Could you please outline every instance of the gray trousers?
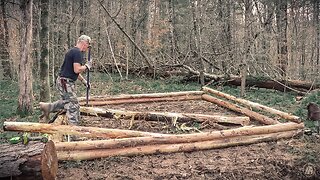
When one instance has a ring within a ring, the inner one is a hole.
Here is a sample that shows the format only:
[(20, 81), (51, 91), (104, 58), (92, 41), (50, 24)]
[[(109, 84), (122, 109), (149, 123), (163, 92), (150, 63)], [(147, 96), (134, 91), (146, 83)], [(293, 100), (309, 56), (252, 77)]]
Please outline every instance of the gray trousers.
[(72, 79), (58, 77), (56, 80), (56, 87), (60, 94), (61, 98), (61, 99), (50, 104), (50, 112), (56, 112), (62, 109), (66, 109), (66, 115), (68, 118), (69, 122), (73, 125), (78, 125), (80, 118), (80, 107), (79, 103), (77, 99), (77, 96), (75, 92), (75, 82), (71, 80)]

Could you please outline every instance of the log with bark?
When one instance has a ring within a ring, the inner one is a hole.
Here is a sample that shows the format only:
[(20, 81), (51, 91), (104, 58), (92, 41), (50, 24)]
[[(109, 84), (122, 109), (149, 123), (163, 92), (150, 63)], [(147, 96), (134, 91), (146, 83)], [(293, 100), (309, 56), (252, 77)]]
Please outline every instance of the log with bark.
[[(246, 81), (246, 86), (249, 87), (256, 87), (270, 89), (274, 89), (283, 92), (287, 92), (291, 91), (295, 92), (299, 95), (304, 95), (309, 91), (320, 87), (319, 84), (314, 84), (310, 82), (306, 82), (295, 80), (285, 80), (277, 79), (279, 80), (268, 78), (269, 77), (263, 78), (248, 77)], [(239, 86), (241, 83), (241, 78), (236, 76), (231, 78), (227, 81), (227, 84)]]
[(182, 113), (164, 112), (166, 113), (158, 112), (147, 112), (127, 111), (111, 109), (106, 109), (91, 107), (85, 107), (81, 106), (80, 109), (81, 113), (83, 113), (87, 115), (107, 117), (108, 118), (114, 118), (118, 119), (119, 118), (135, 120), (145, 120), (156, 121), (179, 122), (187, 122), (191, 121), (200, 122), (209, 121), (217, 123), (230, 124), (242, 125), (243, 126), (248, 125), (250, 121), (249, 117), (233, 116), (210, 115), (197, 114), (189, 113)]
[(117, 129), (113, 129), (93, 127), (74, 126), (66, 125), (55, 125), (40, 123), (18, 122), (4, 122), (3, 127), (4, 131), (14, 131), (31, 132), (35, 132), (51, 134), (55, 134), (57, 133), (61, 135), (75, 135), (85, 137), (89, 137), (112, 138), (123, 138), (127, 137), (148, 136), (166, 136), (166, 134), (154, 133), (149, 132), (137, 131)]
[[(270, 89), (274, 89), (282, 92), (287, 91), (291, 91), (295, 92), (300, 95), (304, 95), (311, 90), (317, 89), (320, 88), (320, 84), (312, 82), (296, 80), (291, 80), (273, 79), (266, 77), (260, 78), (262, 77), (256, 78), (257, 77), (248, 76), (246, 79), (246, 87), (254, 87)], [(240, 76), (232, 75), (219, 75), (207, 73), (204, 73), (204, 76), (207, 81), (222, 82), (229, 85), (233, 85), (240, 86), (241, 84), (241, 78)], [(191, 67), (184, 65), (176, 64), (178, 65), (173, 65), (170, 67), (175, 68), (182, 68), (188, 71), (189, 74), (187, 76), (189, 81), (190, 80), (198, 81), (200, 73), (200, 72), (195, 70)]]
[[(197, 100), (201, 100), (201, 94), (203, 94), (203, 91), (197, 91), (188, 93), (190, 92), (167, 93), (149, 94), (151, 95), (146, 94), (128, 95), (119, 96), (113, 97), (90, 97), (89, 101), (89, 105), (92, 106), (101, 106), (114, 104), (118, 104), (139, 103), (155, 102), (172, 101), (176, 101)], [(84, 98), (79, 98), (79, 101), (80, 105), (84, 105), (85, 103), (86, 102), (82, 99)]]
[(304, 128), (303, 122), (299, 124), (291, 122), (286, 123), (282, 123), (273, 125), (252, 127), (253, 126), (248, 126), (234, 129), (208, 132), (203, 133), (181, 134), (173, 134), (161, 137), (139, 137), (118, 139), (102, 140), (85, 141), (71, 142), (60, 142), (56, 143), (56, 148), (58, 151), (77, 150), (104, 149), (111, 149), (127, 147), (132, 147), (144, 145), (162, 144), (166, 144), (189, 143), (194, 142), (209, 141), (228, 138), (232, 137), (243, 136), (257, 135), (274, 133), (290, 131), (297, 131)]
[(56, 176), (58, 168), (58, 160), (56, 151), (54, 143), (51, 140), (46, 143), (36, 142), (30, 142), (26, 145), (22, 144), (2, 144), (0, 147), (0, 178), (19, 179), (37, 179), (52, 180), (56, 179)]
[(248, 100), (243, 99), (218, 91), (207, 87), (203, 87), (203, 91), (208, 92), (221, 97), (243, 104), (247, 106), (251, 109), (253, 108), (266, 112), (277, 115), (284, 119), (298, 123), (302, 122), (301, 121), (300, 117), (292, 115), (288, 113), (280, 111), (270, 107), (262, 105), (258, 103), (252, 102)]
[(246, 108), (231, 103), (214, 97), (206, 94), (205, 94), (201, 97), (205, 100), (214, 103), (218, 105), (229, 109), (233, 111), (238, 112), (247, 116), (264, 124), (268, 124), (266, 125), (281, 123), (276, 120), (273, 119), (266, 116), (250, 110)]
[(122, 148), (112, 149), (99, 149), (89, 150), (67, 151), (58, 151), (58, 160), (88, 160), (98, 158), (103, 158), (115, 156), (128, 156), (143, 155), (164, 153), (183, 152), (190, 152), (195, 151), (212, 149), (229, 147), (233, 146), (246, 145), (256, 143), (271, 141), (274, 141), (285, 138), (291, 138), (300, 133), (295, 130), (294, 131), (290, 131), (268, 134), (247, 136), (233, 137), (216, 140), (210, 141), (203, 141), (190, 143), (174, 144), (164, 144), (148, 145), (133, 147)]

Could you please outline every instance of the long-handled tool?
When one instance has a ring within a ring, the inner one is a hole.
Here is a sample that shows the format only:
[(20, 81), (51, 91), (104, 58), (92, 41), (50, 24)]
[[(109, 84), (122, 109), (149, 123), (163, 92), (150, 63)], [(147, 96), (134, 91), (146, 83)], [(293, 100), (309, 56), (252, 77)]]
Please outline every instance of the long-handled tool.
[[(87, 73), (87, 83), (88, 83), (86, 91), (86, 106), (88, 106), (89, 97), (90, 83), (90, 72), (88, 68)], [(88, 50), (88, 62), (91, 62), (91, 45), (89, 45)]]

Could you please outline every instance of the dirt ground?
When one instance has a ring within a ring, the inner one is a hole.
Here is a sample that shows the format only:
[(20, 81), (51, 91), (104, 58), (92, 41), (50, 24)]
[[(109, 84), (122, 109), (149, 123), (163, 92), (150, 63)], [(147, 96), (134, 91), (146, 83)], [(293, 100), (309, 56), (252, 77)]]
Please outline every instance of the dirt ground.
[[(320, 141), (319, 136), (313, 135), (310, 136), (304, 135), (298, 138), (273, 142), (268, 142), (250, 145), (225, 148), (201, 151), (164, 154), (144, 155), (129, 157), (113, 157), (93, 160), (72, 162), (70, 161), (59, 162), (58, 179), (71, 180), (75, 179), (79, 180), (94, 179), (184, 179), (287, 179), (320, 179)], [(181, 112), (208, 114), (239, 115), (210, 103), (202, 101), (182, 101), (180, 102), (167, 102), (105, 106), (104, 108), (138, 111)], [(111, 119), (100, 117), (96, 117), (82, 116), (82, 126), (89, 126), (137, 130), (142, 131), (168, 133), (185, 133), (196, 132), (195, 128), (188, 131), (181, 129), (181, 122), (174, 127), (171, 122), (160, 122), (140, 120), (134, 121), (131, 125), (130, 120), (118, 119)], [(207, 122), (201, 123), (190, 122), (185, 126), (198, 128), (202, 132), (210, 131), (220, 129), (215, 124)], [(223, 126), (227, 128), (235, 128), (231, 126)]]

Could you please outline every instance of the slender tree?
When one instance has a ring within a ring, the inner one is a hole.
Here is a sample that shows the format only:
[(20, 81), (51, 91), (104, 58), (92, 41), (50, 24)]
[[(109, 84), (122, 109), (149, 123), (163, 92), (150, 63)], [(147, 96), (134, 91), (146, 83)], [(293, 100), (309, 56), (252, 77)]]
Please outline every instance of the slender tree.
[(245, 10), (244, 15), (245, 19), (244, 34), (244, 49), (243, 53), (244, 55), (242, 59), (241, 60), (241, 64), (240, 68), (241, 74), (241, 90), (240, 94), (241, 96), (245, 96), (245, 88), (246, 84), (247, 68), (248, 64), (247, 63), (249, 59), (250, 49), (250, 43), (251, 45), (250, 36), (250, 18), (252, 10), (252, 6), (250, 0), (245, 0), (244, 3)]
[(8, 25), (8, 21), (5, 3), (5, 0), (1, 1), (0, 16), (0, 59), (3, 69), (3, 74), (4, 78), (12, 79), (13, 75), (12, 70), (10, 59), (9, 48), (9, 38)]
[(277, 0), (277, 6), (276, 4), (277, 9), (276, 13), (278, 36), (277, 40), (278, 40), (277, 50), (278, 54), (279, 62), (280, 64), (281, 74), (284, 79), (286, 78), (287, 74), (288, 57), (287, 56), (288, 51), (287, 48), (287, 0)]
[(314, 13), (313, 15), (315, 31), (315, 53), (316, 67), (317, 73), (319, 73), (320, 55), (320, 19), (320, 1), (318, 0), (313, 0), (313, 5)]
[(191, 3), (193, 15), (193, 28), (194, 36), (196, 44), (195, 43), (196, 48), (197, 60), (200, 64), (200, 71), (199, 69), (200, 75), (200, 83), (203, 87), (204, 83), (204, 76), (205, 68), (204, 63), (202, 57), (202, 50), (201, 43), (202, 45), (201, 32), (201, 11), (200, 12), (201, 6), (201, 0), (192, 0)]
[(33, 22), (32, 18), (33, 0), (22, 0), (20, 5), (22, 25), (21, 28), (21, 50), (20, 54), (19, 73), (19, 93), (17, 113), (22, 116), (28, 115), (33, 113), (33, 99), (32, 76), (32, 63), (30, 54), (31, 50), (32, 32), (32, 26)]
[(48, 16), (49, 2), (46, 0), (41, 0), (41, 20), (40, 41), (41, 46), (40, 69), (40, 82), (41, 86), (40, 91), (40, 101), (50, 101), (50, 92), (49, 73), (49, 66), (48, 45), (48, 40), (49, 36), (48, 25)]

